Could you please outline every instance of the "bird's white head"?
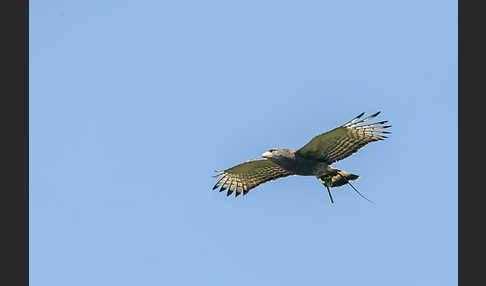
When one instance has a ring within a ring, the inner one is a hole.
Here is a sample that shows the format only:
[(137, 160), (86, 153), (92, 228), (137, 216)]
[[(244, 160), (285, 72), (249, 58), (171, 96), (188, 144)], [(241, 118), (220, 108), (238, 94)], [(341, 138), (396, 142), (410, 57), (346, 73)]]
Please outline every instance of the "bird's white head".
[(293, 151), (287, 148), (273, 148), (262, 154), (262, 157), (274, 161), (280, 161), (283, 159), (292, 159), (293, 157)]

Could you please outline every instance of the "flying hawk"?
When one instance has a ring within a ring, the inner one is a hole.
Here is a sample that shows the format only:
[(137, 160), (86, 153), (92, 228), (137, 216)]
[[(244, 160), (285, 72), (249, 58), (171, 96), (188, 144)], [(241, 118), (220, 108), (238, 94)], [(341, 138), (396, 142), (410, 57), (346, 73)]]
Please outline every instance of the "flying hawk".
[(241, 194), (245, 195), (252, 189), (263, 183), (292, 175), (315, 176), (327, 189), (332, 203), (332, 196), (329, 188), (340, 187), (348, 183), (358, 194), (362, 196), (350, 182), (358, 179), (360, 176), (331, 167), (330, 165), (351, 155), (370, 142), (381, 140), (387, 137), (380, 134), (392, 133), (381, 130), (392, 126), (385, 126), (385, 121), (364, 125), (360, 125), (377, 116), (380, 111), (366, 118), (359, 120), (364, 114), (363, 112), (352, 120), (330, 131), (316, 136), (300, 149), (296, 150), (285, 148), (273, 148), (262, 154), (262, 158), (250, 160), (220, 172), (214, 177), (220, 178), (213, 188), (214, 190), (221, 186), (220, 192), (227, 190), (227, 197), (235, 191), (235, 197)]

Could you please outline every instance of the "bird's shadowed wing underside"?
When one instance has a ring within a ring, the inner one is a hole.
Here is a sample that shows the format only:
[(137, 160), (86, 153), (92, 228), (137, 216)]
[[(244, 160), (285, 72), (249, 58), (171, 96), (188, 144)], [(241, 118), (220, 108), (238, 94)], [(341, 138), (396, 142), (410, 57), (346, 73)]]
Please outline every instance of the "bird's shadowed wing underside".
[(380, 130), (391, 127), (392, 126), (383, 126), (388, 121), (383, 121), (366, 125), (359, 125), (377, 116), (381, 112), (378, 112), (368, 117), (360, 120), (364, 113), (362, 113), (350, 121), (343, 125), (328, 132), (318, 135), (297, 151), (298, 154), (306, 158), (318, 160), (330, 164), (343, 159), (351, 155), (367, 144), (374, 141), (382, 140), (387, 137), (380, 134), (392, 133)]
[(220, 193), (228, 188), (227, 195), (228, 196), (235, 192), (235, 197), (243, 193), (245, 195), (252, 189), (265, 182), (292, 175), (293, 174), (283, 169), (271, 161), (266, 159), (252, 159), (221, 172), (217, 175), (215, 177), (221, 178), (212, 189), (214, 190), (221, 186)]

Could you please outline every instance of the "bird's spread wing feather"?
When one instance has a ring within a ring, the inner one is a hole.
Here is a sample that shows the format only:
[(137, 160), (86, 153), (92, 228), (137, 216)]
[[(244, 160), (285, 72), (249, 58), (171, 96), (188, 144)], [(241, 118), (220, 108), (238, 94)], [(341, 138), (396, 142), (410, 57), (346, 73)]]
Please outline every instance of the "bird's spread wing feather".
[(228, 189), (227, 196), (231, 195), (236, 190), (235, 197), (243, 193), (245, 195), (252, 189), (265, 182), (292, 175), (293, 174), (283, 169), (271, 161), (266, 159), (252, 159), (221, 172), (217, 175), (215, 177), (221, 178), (212, 189), (214, 190), (221, 186), (219, 191), (221, 192)]
[(330, 164), (343, 159), (351, 155), (367, 144), (374, 141), (382, 140), (388, 137), (381, 135), (392, 132), (382, 131), (381, 130), (392, 126), (383, 126), (388, 121), (383, 121), (366, 125), (360, 125), (377, 116), (381, 112), (377, 112), (369, 117), (359, 120), (365, 114), (362, 113), (350, 121), (328, 132), (318, 135), (297, 151), (298, 154), (304, 157), (318, 160)]

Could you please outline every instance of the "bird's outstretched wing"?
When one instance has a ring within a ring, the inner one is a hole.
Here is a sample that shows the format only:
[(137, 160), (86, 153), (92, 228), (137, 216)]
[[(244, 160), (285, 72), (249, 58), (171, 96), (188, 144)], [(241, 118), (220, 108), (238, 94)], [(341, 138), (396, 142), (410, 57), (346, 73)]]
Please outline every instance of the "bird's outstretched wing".
[(283, 169), (271, 161), (266, 159), (252, 159), (221, 172), (217, 175), (215, 177), (221, 178), (212, 189), (214, 190), (221, 186), (219, 191), (221, 192), (228, 189), (227, 196), (231, 195), (236, 190), (235, 197), (236, 197), (242, 193), (245, 195), (252, 189), (265, 182), (292, 175), (293, 174)]
[(321, 161), (330, 164), (343, 159), (351, 155), (367, 144), (374, 141), (382, 140), (387, 137), (380, 134), (392, 133), (385, 131), (381, 131), (381, 130), (392, 126), (383, 126), (388, 121), (383, 121), (371, 124), (358, 126), (361, 124), (377, 116), (381, 112), (377, 112), (369, 117), (359, 120), (365, 114), (362, 113), (350, 121), (328, 132), (318, 135), (297, 151), (298, 154), (304, 157)]

